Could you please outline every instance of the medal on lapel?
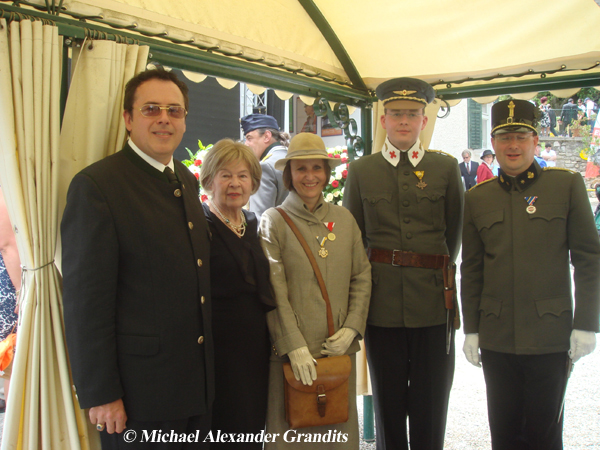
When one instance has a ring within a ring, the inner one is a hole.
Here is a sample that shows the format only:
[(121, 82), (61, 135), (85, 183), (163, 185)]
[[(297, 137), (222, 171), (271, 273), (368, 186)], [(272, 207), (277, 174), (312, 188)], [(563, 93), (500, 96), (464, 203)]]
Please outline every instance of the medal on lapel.
[(328, 252), (324, 247), (324, 245), (328, 238), (326, 237), (322, 237), (316, 236), (316, 238), (320, 246), (318, 253), (321, 258), (325, 258), (328, 256)]
[(332, 231), (335, 224), (335, 222), (324, 222), (322, 223), (326, 226), (329, 231), (329, 233), (327, 237), (328, 240), (333, 241), (336, 239), (336, 236)]
[(537, 207), (533, 206), (535, 202), (538, 198), (537, 196), (530, 196), (528, 197), (524, 197), (525, 200), (528, 205), (526, 209), (527, 213), (532, 214), (534, 214), (536, 212), (536, 208)]
[(424, 176), (424, 171), (414, 171), (414, 173), (419, 180), (419, 182), (415, 186), (423, 190), (426, 186), (427, 188), (427, 184), (422, 180)]

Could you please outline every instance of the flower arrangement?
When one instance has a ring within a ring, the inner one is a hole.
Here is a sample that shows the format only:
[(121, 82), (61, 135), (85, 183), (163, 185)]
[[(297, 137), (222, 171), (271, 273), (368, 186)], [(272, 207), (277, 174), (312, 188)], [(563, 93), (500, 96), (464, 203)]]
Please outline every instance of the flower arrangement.
[(329, 157), (340, 158), (343, 163), (332, 170), (329, 185), (325, 188), (324, 193), (325, 200), (336, 205), (342, 205), (344, 187), (348, 172), (348, 154), (347, 147), (337, 146), (334, 148), (329, 148), (327, 149)]
[[(194, 153), (186, 147), (187, 152), (190, 156), (190, 159), (184, 160), (182, 162), (195, 176), (199, 181), (201, 167), (205, 157), (207, 153), (213, 145), (211, 144), (204, 146), (201, 140), (198, 140), (198, 151)], [(208, 196), (200, 185), (199, 196), (202, 202), (208, 201)]]

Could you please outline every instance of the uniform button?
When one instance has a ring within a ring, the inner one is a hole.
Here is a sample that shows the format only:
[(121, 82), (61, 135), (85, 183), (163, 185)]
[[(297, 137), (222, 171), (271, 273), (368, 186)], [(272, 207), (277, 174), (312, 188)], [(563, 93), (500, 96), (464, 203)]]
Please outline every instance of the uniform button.
[(204, 304), (205, 302), (205, 297), (203, 296), (201, 296), (201, 304)]
[(409, 171), (405, 171), (404, 174), (406, 176), (407, 176), (411, 173)]
[(406, 224), (410, 223), (411, 219), (410, 221), (410, 218), (405, 217), (403, 220), (405, 224), (406, 222)]
[(198, 259), (197, 261), (198, 267), (202, 267), (203, 263), (201, 259)]
[(407, 239), (411, 239), (413, 237), (412, 233), (407, 233), (406, 236)]
[(202, 336), (201, 335), (198, 339), (198, 344), (202, 344), (204, 341), (204, 337)]
[(404, 191), (408, 190), (409, 186), (406, 184), (404, 185), (402, 186), (404, 187), (402, 187)]
[(182, 182), (182, 189), (185, 189), (185, 186)]
[(437, 195), (433, 195), (432, 198), (433, 201), (437, 201), (438, 200), (438, 196)]
[(404, 207), (408, 207), (410, 205), (409, 201), (405, 200), (404, 202), (403, 200), (403, 205)]
[(177, 197), (181, 197), (182, 194), (180, 189), (176, 189), (174, 192), (174, 196)]
[(193, 228), (193, 224), (192, 222), (188, 222), (188, 226), (191, 231)]

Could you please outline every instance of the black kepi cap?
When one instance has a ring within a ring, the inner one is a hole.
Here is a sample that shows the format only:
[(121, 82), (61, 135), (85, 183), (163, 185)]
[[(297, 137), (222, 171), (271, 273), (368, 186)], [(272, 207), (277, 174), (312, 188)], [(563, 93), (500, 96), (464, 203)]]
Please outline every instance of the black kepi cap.
[(537, 134), (537, 124), (539, 115), (539, 111), (535, 105), (528, 101), (524, 100), (515, 100), (504, 100), (493, 105), (491, 113), (492, 119), (492, 128), (491, 135), (513, 132), (533, 132)]
[(251, 114), (241, 118), (240, 121), (244, 134), (246, 134), (256, 129), (265, 128), (271, 128), (276, 130), (280, 130), (278, 124), (275, 118), (269, 115), (261, 114)]
[(435, 97), (435, 92), (432, 86), (422, 80), (406, 77), (387, 80), (380, 84), (376, 89), (376, 94), (378, 98), (384, 105), (389, 102), (397, 100), (406, 100), (419, 102), (424, 104), (425, 106), (433, 101)]

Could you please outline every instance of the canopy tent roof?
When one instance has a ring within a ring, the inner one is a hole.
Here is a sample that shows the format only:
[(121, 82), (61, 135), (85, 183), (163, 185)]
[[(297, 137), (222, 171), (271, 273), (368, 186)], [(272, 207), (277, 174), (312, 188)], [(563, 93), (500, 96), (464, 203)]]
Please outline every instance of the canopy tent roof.
[(59, 26), (75, 29), (82, 27), (135, 38), (151, 45), (153, 60), (181, 68), (314, 96), (321, 93), (355, 99), (355, 103), (369, 100), (375, 87), (384, 80), (399, 76), (411, 76), (423, 79), (434, 85), (440, 98), (449, 99), (600, 85), (600, 40), (594, 38), (600, 26), (600, 7), (592, 0), (570, 0), (566, 2), (548, 2), (544, 0), (422, 0), (418, 2), (403, 0), (259, 0), (251, 2), (236, 0), (183, 0), (168, 2), (161, 0), (37, 0), (19, 3), (21, 8), (10, 7), (7, 0), (0, 0), (0, 10), (10, 11), (36, 8), (52, 11), (70, 19), (85, 19), (86, 23), (73, 20), (58, 21)]

